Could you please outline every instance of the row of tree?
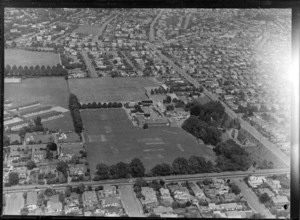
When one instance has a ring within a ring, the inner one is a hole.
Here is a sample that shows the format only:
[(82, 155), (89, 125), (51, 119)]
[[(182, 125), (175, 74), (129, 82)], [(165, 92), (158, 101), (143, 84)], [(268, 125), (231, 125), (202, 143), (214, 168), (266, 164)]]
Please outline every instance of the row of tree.
[(129, 164), (123, 163), (125, 162), (120, 162), (114, 165), (109, 166), (109, 165), (102, 163), (98, 164), (96, 167), (97, 170), (95, 174), (96, 174), (93, 180), (96, 181), (108, 179), (131, 178), (129, 177), (141, 177), (145, 176), (145, 169), (143, 163), (138, 158), (134, 158)]
[(83, 125), (79, 109), (80, 109), (80, 104), (76, 96), (77, 95), (75, 95), (71, 93), (69, 97), (69, 107), (73, 120), (75, 131), (77, 134), (81, 133), (83, 129)]
[(115, 102), (111, 103), (113, 102), (103, 103), (99, 102), (99, 103), (94, 102), (92, 103), (84, 104), (80, 105), (80, 109), (88, 109), (105, 108), (120, 108), (124, 105), (120, 102), (118, 103), (116, 102)]
[(57, 66), (43, 66), (45, 65), (39, 66), (40, 65), (32, 66), (22, 66), (16, 67), (18, 66), (14, 65), (11, 67), (10, 65), (6, 65), (4, 72), (5, 76), (32, 76), (30, 77), (37, 76), (67, 76), (68, 74), (67, 70), (63, 68), (59, 63)]

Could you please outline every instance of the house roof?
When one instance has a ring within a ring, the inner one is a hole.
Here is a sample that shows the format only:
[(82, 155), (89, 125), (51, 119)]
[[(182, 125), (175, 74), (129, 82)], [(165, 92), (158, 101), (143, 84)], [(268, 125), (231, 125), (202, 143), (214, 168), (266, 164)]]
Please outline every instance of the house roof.
[(87, 202), (96, 201), (94, 202), (98, 201), (97, 198), (96, 193), (93, 191), (85, 191), (82, 196), (83, 201), (89, 201)]
[(289, 203), (289, 201), (287, 197), (286, 196), (282, 196), (279, 195), (272, 197), (272, 201), (276, 204), (277, 203)]
[[(103, 200), (103, 204), (113, 206), (117, 206), (121, 207), (122, 205), (120, 199), (115, 197), (108, 197)], [(114, 204), (116, 203), (117, 205)]]
[(171, 207), (158, 206), (158, 207), (153, 209), (153, 212), (158, 214), (163, 213), (168, 213), (173, 211), (173, 208)]

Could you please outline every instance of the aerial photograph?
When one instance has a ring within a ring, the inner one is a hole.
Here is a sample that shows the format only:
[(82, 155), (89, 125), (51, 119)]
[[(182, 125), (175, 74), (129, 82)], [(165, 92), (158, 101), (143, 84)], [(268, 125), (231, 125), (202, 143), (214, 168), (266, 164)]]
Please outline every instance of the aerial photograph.
[(4, 12), (4, 64), (3, 161), (3, 200), (2, 215), (56, 216), (149, 217), (176, 218), (290, 218), (290, 172), (292, 85), (291, 70), (291, 9), (272, 9), (124, 8), (17, 8), (5, 7)]

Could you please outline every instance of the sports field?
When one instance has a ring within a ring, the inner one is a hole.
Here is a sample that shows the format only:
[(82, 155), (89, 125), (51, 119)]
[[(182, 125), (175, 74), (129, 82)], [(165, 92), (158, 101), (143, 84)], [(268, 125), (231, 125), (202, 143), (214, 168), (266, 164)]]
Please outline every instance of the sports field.
[(71, 92), (75, 94), (78, 98), (80, 102), (105, 102), (134, 101), (139, 101), (143, 99), (147, 99), (144, 87), (150, 86), (154, 86), (159, 85), (151, 78), (142, 77), (134, 78), (120, 78), (103, 77), (99, 78), (69, 79), (69, 83)]
[(4, 84), (4, 93), (5, 99), (12, 101), (13, 105), (17, 105), (24, 104), (35, 101), (38, 101), (45, 105), (55, 105), (63, 107), (68, 109), (68, 105), (69, 93), (67, 84), (66, 80), (62, 77), (44, 77), (42, 78), (28, 78), (24, 80), (20, 83), (14, 84)]
[(209, 148), (204, 145), (199, 145), (196, 141), (196, 139), (186, 132), (179, 128), (169, 127), (164, 127), (150, 128), (146, 130), (134, 127), (123, 109), (98, 109), (96, 110), (85, 110), (81, 111), (81, 114), (85, 130), (84, 135), (86, 143), (87, 159), (89, 161), (92, 173), (93, 175), (95, 172), (95, 166), (99, 163), (114, 164), (121, 161), (128, 162), (137, 157), (141, 159), (148, 170), (158, 163), (171, 163), (176, 158), (180, 156), (188, 158), (193, 155), (198, 155), (214, 161), (215, 157), (214, 152)]
[[(68, 87), (66, 80), (62, 77), (44, 77), (42, 78), (28, 78), (24, 80), (17, 84), (4, 84), (4, 93), (5, 99), (12, 101), (13, 105), (11, 106), (15, 106), (37, 101), (44, 105), (59, 106), (68, 109), (69, 95)], [(44, 126), (50, 129), (59, 128), (65, 130), (74, 130), (73, 122), (69, 111), (64, 113), (64, 117), (45, 122), (43, 122)]]
[(45, 66), (55, 66), (60, 63), (58, 54), (47, 52), (41, 52), (27, 51), (19, 49), (6, 49), (5, 52), (5, 65), (9, 64), (11, 67), (15, 64), (18, 68), (19, 65), (24, 66), (29, 66), (27, 67), (39, 65), (40, 66), (44, 65)]
[(81, 25), (75, 30), (73, 31), (77, 33), (89, 34), (96, 35), (99, 31), (99, 27), (97, 26), (93, 26)]

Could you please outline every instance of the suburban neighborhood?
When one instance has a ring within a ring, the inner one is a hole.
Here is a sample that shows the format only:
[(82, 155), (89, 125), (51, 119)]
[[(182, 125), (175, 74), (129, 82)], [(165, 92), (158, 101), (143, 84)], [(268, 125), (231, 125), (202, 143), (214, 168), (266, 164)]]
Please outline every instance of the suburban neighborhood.
[(292, 84), (291, 67), (291, 9), (188, 9), (148, 8), (10, 8), (4, 9), (5, 66), (3, 128), (3, 215), (138, 217), (189, 218), (290, 218), (291, 94)]

